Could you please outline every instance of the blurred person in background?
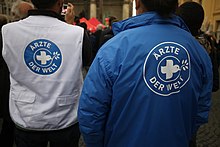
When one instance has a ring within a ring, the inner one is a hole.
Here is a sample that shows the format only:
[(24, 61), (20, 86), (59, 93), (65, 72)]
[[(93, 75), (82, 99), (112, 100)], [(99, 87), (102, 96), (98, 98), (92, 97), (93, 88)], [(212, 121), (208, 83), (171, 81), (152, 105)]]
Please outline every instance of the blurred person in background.
[(107, 28), (103, 30), (100, 38), (99, 48), (106, 42), (114, 36), (112, 29), (112, 25), (113, 23), (118, 21), (118, 19), (114, 16), (109, 16), (109, 23)]
[[(218, 67), (219, 69), (218, 60), (218, 56), (217, 49), (211, 39), (210, 36), (201, 31), (201, 27), (204, 19), (204, 10), (202, 6), (198, 3), (194, 2), (186, 2), (181, 5), (178, 8), (176, 12), (176, 14), (182, 18), (188, 27), (193, 36), (195, 37), (204, 48), (203, 50), (205, 49), (209, 55), (212, 62), (213, 79), (213, 83), (212, 92), (216, 92), (219, 88), (219, 74)], [(190, 147), (196, 147), (196, 132), (195, 134), (190, 142)]]
[(12, 5), (11, 11), (12, 15), (12, 21), (16, 21), (27, 17), (28, 15), (28, 11), (32, 9), (34, 9), (34, 7), (32, 3), (20, 0), (15, 1)]
[(7, 64), (10, 74), (10, 81), (11, 83), (9, 103), (10, 107), (10, 114), (15, 124), (15, 143), (17, 147), (47, 147), (49, 142), (50, 147), (78, 147), (80, 132), (78, 126), (77, 114), (78, 106), (78, 100), (81, 90), (83, 81), (82, 72), (82, 67), (91, 65), (91, 52), (85, 44), (88, 39), (83, 28), (72, 25), (72, 22), (66, 23), (61, 15), (62, 7), (65, 0), (31, 0), (36, 9), (28, 11), (28, 17), (19, 21), (8, 24), (2, 27), (3, 45), (3, 49), (2, 54), (4, 59)]
[(94, 36), (93, 45), (93, 54), (96, 55), (100, 47), (100, 43), (103, 30), (102, 26), (101, 24), (97, 25), (96, 30), (94, 33), (93, 32), (91, 36)]
[(67, 3), (66, 15), (65, 13), (64, 18), (66, 22), (66, 23), (74, 25), (72, 24), (74, 24), (75, 16), (74, 5), (71, 3)]
[(212, 64), (208, 54), (194, 37), (190, 33), (183, 20), (174, 14), (178, 4), (178, 0), (135, 0), (136, 4), (136, 11), (138, 15), (112, 24), (114, 36), (100, 48), (90, 68), (85, 80), (79, 104), (78, 117), (81, 132), (87, 147), (188, 147), (190, 141), (200, 125), (207, 123), (211, 103), (212, 81)]
[(184, 3), (177, 8), (176, 14), (182, 18), (188, 27), (193, 36), (197, 39), (207, 52), (209, 55), (211, 59), (213, 68), (213, 87), (212, 91), (215, 92), (219, 89), (219, 74), (218, 67), (219, 69), (218, 56), (218, 50), (216, 46), (216, 41), (212, 39), (210, 35), (206, 34), (202, 31), (201, 32), (201, 28), (204, 18), (204, 10), (202, 6), (199, 3), (195, 2), (186, 2)]

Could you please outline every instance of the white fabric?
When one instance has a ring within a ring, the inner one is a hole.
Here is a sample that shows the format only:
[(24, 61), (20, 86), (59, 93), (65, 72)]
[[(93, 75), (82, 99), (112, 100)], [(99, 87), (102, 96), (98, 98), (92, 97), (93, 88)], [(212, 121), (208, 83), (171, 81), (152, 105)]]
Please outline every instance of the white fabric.
[[(14, 23), (10, 23), (3, 27), (3, 49), (2, 54), (9, 68), (11, 77), (10, 102), (10, 114), (15, 123), (21, 127), (26, 129), (39, 130), (55, 130), (65, 128), (77, 122), (78, 99), (80, 94), (83, 81), (81, 69), (82, 69), (82, 55), (83, 29), (79, 27), (67, 24), (55, 18), (44, 16), (29, 16), (28, 18)], [(61, 53), (49, 51), (53, 48), (49, 41), (56, 45)], [(61, 61), (60, 67), (51, 61)], [(27, 61), (25, 56), (29, 56), (34, 61)], [(42, 42), (38, 39), (43, 39), (47, 41)], [(40, 64), (34, 63), (35, 59)], [(52, 64), (47, 66), (46, 64), (51, 62)], [(54, 54), (60, 54), (52, 57)], [(51, 52), (51, 56), (47, 54)], [(26, 52), (29, 51), (31, 55)]]

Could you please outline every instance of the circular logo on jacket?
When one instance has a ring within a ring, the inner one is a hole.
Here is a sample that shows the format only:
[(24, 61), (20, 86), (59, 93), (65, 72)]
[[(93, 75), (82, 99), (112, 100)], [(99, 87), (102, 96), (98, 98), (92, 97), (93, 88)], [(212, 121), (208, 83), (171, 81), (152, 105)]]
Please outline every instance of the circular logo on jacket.
[(149, 89), (155, 93), (162, 96), (168, 96), (172, 94), (180, 92), (181, 88), (187, 83), (190, 78), (190, 69), (191, 71), (190, 57), (188, 51), (181, 45), (177, 43), (173, 42), (164, 42), (157, 45), (151, 50), (146, 58), (143, 69), (143, 77), (146, 84)]
[(49, 75), (54, 73), (58, 70), (61, 65), (62, 61), (62, 55), (59, 48), (52, 42), (48, 40), (44, 39), (33, 40), (25, 49), (24, 54), (24, 60), (28, 68), (33, 72), (37, 74), (44, 75)]

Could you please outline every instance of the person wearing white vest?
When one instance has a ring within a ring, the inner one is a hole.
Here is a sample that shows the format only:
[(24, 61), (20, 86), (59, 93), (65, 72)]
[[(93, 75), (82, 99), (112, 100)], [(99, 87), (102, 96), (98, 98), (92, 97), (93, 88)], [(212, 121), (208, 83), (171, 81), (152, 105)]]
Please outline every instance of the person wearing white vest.
[(32, 0), (32, 2), (37, 9), (29, 11), (29, 16), (22, 20), (5, 25), (2, 30), (3, 42), (3, 46), (2, 55), (9, 69), (11, 86), (10, 89), (10, 100), (9, 104), (11, 116), (16, 125), (15, 134), (15, 142), (17, 147), (46, 147), (49, 141), (51, 147), (78, 147), (78, 143), (80, 135), (77, 118), (78, 101), (81, 91), (83, 82), (82, 71), (82, 66), (90, 64), (91, 59), (90, 50), (85, 45), (88, 41), (88, 37), (84, 32), (83, 28), (65, 23), (60, 14), (64, 0)]

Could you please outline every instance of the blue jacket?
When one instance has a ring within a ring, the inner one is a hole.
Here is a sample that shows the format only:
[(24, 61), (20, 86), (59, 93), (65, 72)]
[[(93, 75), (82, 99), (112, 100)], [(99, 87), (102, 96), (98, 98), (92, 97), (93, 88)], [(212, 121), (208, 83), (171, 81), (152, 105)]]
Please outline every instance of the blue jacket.
[(79, 124), (87, 147), (187, 147), (190, 139), (200, 125), (207, 122), (211, 102), (212, 80), (212, 65), (209, 57), (204, 48), (192, 37), (187, 28), (181, 19), (175, 16), (169, 19), (163, 19), (154, 12), (150, 12), (113, 24), (113, 30), (116, 36), (103, 45), (92, 64), (85, 80), (79, 104), (78, 115)]

